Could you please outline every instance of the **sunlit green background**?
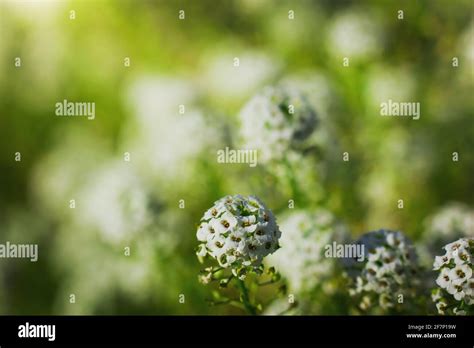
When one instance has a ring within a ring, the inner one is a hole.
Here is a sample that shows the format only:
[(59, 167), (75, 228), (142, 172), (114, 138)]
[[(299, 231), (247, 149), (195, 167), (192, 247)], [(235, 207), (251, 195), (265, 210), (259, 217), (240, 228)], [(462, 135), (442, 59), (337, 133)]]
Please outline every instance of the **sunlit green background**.
[[(324, 206), (345, 222), (354, 236), (383, 227), (402, 230), (415, 241), (421, 240), (426, 218), (451, 201), (474, 205), (474, 133), (473, 82), (474, 72), (473, 1), (462, 1), (271, 1), (267, 0), (213, 1), (0, 1), (0, 243), (39, 243), (39, 261), (0, 259), (0, 314), (204, 314), (241, 313), (235, 309), (207, 306), (211, 288), (198, 284), (195, 230), (201, 216), (220, 196), (237, 193), (258, 195), (278, 216), (286, 212), (289, 198), (302, 208)], [(305, 86), (314, 102), (326, 136), (324, 152), (308, 160), (309, 171), (298, 179), (301, 189), (297, 192), (280, 180), (272, 167), (217, 164), (215, 150), (235, 145), (238, 131), (237, 114), (244, 104), (264, 86), (288, 80)], [(147, 196), (146, 223), (122, 216), (100, 199), (121, 183)], [(379, 104), (387, 99), (421, 102), (421, 120), (379, 117)], [(55, 103), (63, 100), (96, 102), (96, 120), (55, 116)], [(95, 212), (104, 217), (105, 224), (90, 218)], [(268, 288), (262, 296), (271, 299), (274, 289)], [(76, 199), (77, 209), (69, 209), (69, 199)], [(350, 154), (350, 162), (342, 162), (343, 151)], [(184, 116), (178, 113), (180, 103), (187, 107)], [(123, 162), (124, 152), (130, 152), (131, 162)], [(459, 152), (459, 162), (452, 162), (452, 152)], [(234, 56), (240, 59), (238, 71), (233, 65)], [(349, 68), (342, 65), (345, 56), (350, 58)], [(398, 209), (397, 200), (404, 199), (404, 209)], [(399, 9), (404, 10), (404, 20), (397, 19)], [(21, 67), (15, 67), (15, 57), (21, 57)], [(21, 162), (15, 162), (15, 152), (21, 152)], [(178, 19), (180, 9), (185, 11), (185, 20)], [(124, 256), (124, 247), (130, 247), (131, 256)], [(124, 66), (124, 57), (130, 57), (130, 67)], [(459, 59), (459, 66), (453, 68), (453, 56)], [(70, 304), (70, 294), (76, 294), (76, 303)], [(179, 303), (179, 294), (185, 294), (185, 303)], [(287, 18), (290, 10), (294, 11), (295, 19)], [(70, 20), (70, 10), (74, 10), (76, 19)]]

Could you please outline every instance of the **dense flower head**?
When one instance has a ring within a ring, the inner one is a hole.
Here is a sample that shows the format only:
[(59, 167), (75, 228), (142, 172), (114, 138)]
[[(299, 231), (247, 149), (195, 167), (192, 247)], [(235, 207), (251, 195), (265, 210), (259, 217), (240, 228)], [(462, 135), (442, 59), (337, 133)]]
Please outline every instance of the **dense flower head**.
[(297, 88), (280, 85), (276, 87), (268, 87), (261, 93), (252, 98), (244, 107), (240, 113), (241, 129), (241, 136), (246, 148), (259, 150), (259, 159), (265, 162), (280, 158), (287, 150), (297, 150), (313, 132), (317, 124), (317, 118), (316, 113), (312, 105), (302, 93)]
[(220, 266), (224, 268), (231, 268), (235, 276), (244, 277), (246, 272), (250, 269), (255, 269), (260, 266), (264, 257), (279, 249), (279, 240), (281, 233), (273, 213), (255, 196), (229, 195), (220, 199), (214, 203), (213, 207), (206, 211), (200, 222), (197, 232), (197, 238), (200, 243), (197, 254), (201, 257), (208, 255), (217, 260)]
[(460, 315), (468, 312), (472, 312), (474, 308), (474, 279), (473, 275), (474, 247), (474, 238), (462, 238), (454, 242), (447, 244), (444, 248), (445, 254), (441, 256), (436, 256), (433, 266), (434, 271), (440, 271), (435, 283), (440, 287), (433, 292), (432, 297), (440, 314), (451, 313)]
[(349, 259), (346, 265), (349, 273), (355, 282), (349, 292), (353, 295), (359, 294), (363, 295), (363, 300), (360, 305), (362, 309), (367, 309), (372, 305), (372, 299), (376, 297), (381, 308), (385, 309), (394, 306), (398, 295), (403, 294), (413, 286), (413, 281), (416, 277), (418, 269), (417, 257), (413, 245), (402, 232), (382, 229), (381, 230), (370, 232), (362, 236), (356, 243), (364, 246), (365, 254), (364, 262), (359, 262), (354, 259)]
[(325, 257), (325, 247), (334, 241), (338, 240), (344, 235), (345, 231), (344, 227), (336, 221), (335, 217), (328, 211), (320, 209), (314, 212), (297, 211), (287, 216), (280, 225), (284, 232), (280, 241), (282, 248), (279, 252), (269, 257), (268, 261), (278, 269), (288, 280), (291, 289), (297, 292), (309, 290), (322, 283), (330, 277), (334, 268), (334, 261)]

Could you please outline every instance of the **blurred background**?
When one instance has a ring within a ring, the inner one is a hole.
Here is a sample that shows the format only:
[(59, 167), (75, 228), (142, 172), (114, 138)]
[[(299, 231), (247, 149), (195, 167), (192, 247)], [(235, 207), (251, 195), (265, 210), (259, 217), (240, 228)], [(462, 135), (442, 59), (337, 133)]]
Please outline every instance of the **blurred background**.
[[(326, 208), (345, 224), (353, 237), (380, 228), (403, 230), (420, 248), (420, 255), (430, 255), (440, 250), (431, 236), (438, 230), (451, 230), (462, 224), (461, 232), (474, 235), (473, 209), (474, 199), (474, 97), (474, 35), (472, 0), (400, 1), (283, 1), (257, 0), (189, 1), (4, 1), (0, 2), (0, 243), (38, 243), (39, 261), (0, 259), (0, 314), (240, 314), (240, 310), (207, 304), (211, 288), (201, 285), (196, 278), (201, 267), (195, 255), (197, 223), (214, 201), (228, 194), (258, 195), (278, 217), (288, 212), (288, 200), (294, 200), (298, 209)], [(292, 180), (283, 179), (278, 166), (221, 165), (216, 162), (216, 150), (238, 145), (239, 111), (262, 88), (284, 81), (305, 90), (320, 119), (315, 142), (320, 151), (295, 160)], [(421, 102), (421, 119), (380, 117), (380, 103), (389, 100)], [(55, 116), (55, 104), (64, 100), (95, 102), (95, 119)], [(341, 298), (310, 314), (348, 313)], [(260, 295), (271, 302), (274, 290), (270, 287)], [(350, 162), (342, 161), (344, 151), (350, 154)], [(349, 67), (343, 66), (343, 57), (349, 57)], [(398, 199), (403, 199), (404, 208), (399, 210)], [(436, 216), (448, 210), (445, 220)], [(70, 200), (75, 200), (76, 209), (70, 209)], [(458, 153), (459, 161), (453, 161), (453, 152)], [(14, 161), (19, 151), (22, 161)]]

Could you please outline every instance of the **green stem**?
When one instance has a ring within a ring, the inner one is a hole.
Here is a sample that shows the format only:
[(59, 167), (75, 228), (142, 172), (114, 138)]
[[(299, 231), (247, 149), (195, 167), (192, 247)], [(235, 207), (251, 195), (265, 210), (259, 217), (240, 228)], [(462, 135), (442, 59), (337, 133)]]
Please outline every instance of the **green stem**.
[(264, 286), (268, 285), (273, 284), (276, 282), (272, 280), (268, 280), (270, 281), (263, 282), (256, 284), (259, 286)]
[(300, 198), (301, 200), (302, 196), (302, 195), (299, 189), (299, 186), (295, 178), (294, 172), (292, 167), (288, 159), (285, 157), (282, 161), (285, 167), (287, 179), (289, 184), (292, 191), (293, 199)]
[(219, 271), (225, 269), (222, 267), (218, 267), (214, 269), (211, 271), (211, 274), (217, 273)]
[(216, 301), (209, 299), (206, 301), (208, 302), (212, 305), (215, 306), (219, 305), (223, 305), (231, 303), (232, 300), (230, 299), (220, 301)]
[(246, 310), (252, 315), (256, 315), (256, 311), (254, 307), (250, 302), (248, 290), (243, 280), (237, 279), (237, 283), (242, 295), (242, 301)]

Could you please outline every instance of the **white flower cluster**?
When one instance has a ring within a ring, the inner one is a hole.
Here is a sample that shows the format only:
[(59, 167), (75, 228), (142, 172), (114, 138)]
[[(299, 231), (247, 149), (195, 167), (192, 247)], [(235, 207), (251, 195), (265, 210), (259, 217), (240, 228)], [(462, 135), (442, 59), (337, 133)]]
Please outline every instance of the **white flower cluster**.
[(278, 159), (289, 150), (298, 150), (313, 132), (317, 124), (317, 118), (316, 113), (312, 105), (298, 89), (281, 85), (277, 87), (268, 87), (260, 94), (251, 99), (244, 107), (240, 113), (241, 129), (241, 136), (246, 148), (258, 150), (259, 155), (259, 159), (264, 163), (274, 159)]
[(258, 198), (253, 196), (229, 195), (218, 200), (202, 217), (197, 233), (197, 238), (200, 243), (197, 254), (201, 257), (209, 255), (218, 261), (219, 265), (224, 268), (231, 268), (234, 275), (243, 278), (248, 269), (254, 269), (260, 265), (264, 257), (279, 249), (279, 240), (281, 233), (273, 214)]
[(381, 230), (370, 232), (362, 236), (356, 243), (364, 246), (365, 254), (364, 262), (359, 262), (355, 259), (349, 259), (347, 263), (348, 273), (355, 279), (354, 286), (350, 291), (351, 295), (362, 294), (364, 296), (360, 306), (365, 310), (372, 305), (371, 297), (378, 298), (378, 303), (382, 309), (393, 307), (398, 295), (406, 293), (412, 286), (413, 276), (417, 273), (418, 265), (415, 250), (411, 242), (406, 238), (402, 232), (382, 229)]
[(448, 311), (452, 311), (454, 314), (461, 315), (473, 310), (474, 300), (474, 283), (473, 272), (474, 250), (474, 238), (463, 238), (444, 246), (446, 252), (444, 255), (435, 257), (433, 269), (440, 272), (436, 280), (436, 284), (440, 287), (433, 292), (432, 297), (440, 314), (444, 314)]
[(132, 120), (122, 146), (133, 155), (133, 161), (145, 177), (150, 176), (155, 179), (158, 172), (160, 179), (173, 179), (185, 182), (194, 175), (193, 162), (207, 146), (215, 143), (215, 132), (206, 121), (204, 114), (196, 105), (196, 86), (188, 81), (157, 76), (149, 76), (138, 79), (132, 84), (128, 93), (128, 98), (135, 113), (135, 118)]
[(325, 246), (330, 244), (341, 237), (345, 231), (342, 225), (337, 223), (334, 217), (330, 212), (321, 209), (311, 213), (304, 211), (295, 212), (285, 218), (281, 224), (282, 230), (285, 231), (280, 239), (281, 250), (268, 258), (269, 263), (275, 266), (288, 280), (291, 290), (297, 292), (308, 290), (309, 291), (319, 284), (323, 284), (325, 279), (331, 276), (334, 264), (333, 260), (325, 257)]
[(151, 221), (150, 198), (146, 191), (146, 188), (140, 180), (138, 175), (123, 162), (113, 162), (93, 173), (82, 190), (78, 194), (78, 202), (76, 217), (76, 223), (98, 231), (105, 240), (112, 242), (120, 242), (131, 239), (133, 235), (145, 229)]
[(474, 237), (474, 210), (473, 210), (467, 206), (460, 203), (452, 203), (442, 208), (426, 221), (426, 231), (424, 237), (429, 240), (438, 239), (447, 239), (452, 240), (464, 237)]
[[(418, 248), (419, 254), (424, 266), (428, 268), (432, 266), (434, 257), (438, 255), (445, 245), (452, 241), (462, 238), (470, 237), (474, 237), (474, 210), (470, 207), (462, 203), (456, 202), (452, 202), (440, 208), (432, 215), (425, 219), (424, 224), (424, 230)], [(434, 280), (430, 278), (431, 288), (434, 284)]]
[(247, 51), (238, 56), (239, 64), (238, 68), (234, 65), (235, 61), (234, 55), (230, 53), (219, 54), (206, 61), (202, 69), (203, 73), (200, 77), (199, 84), (200, 89), (206, 91), (209, 95), (213, 95), (218, 100), (241, 100), (254, 93), (257, 88), (273, 78), (280, 69), (281, 64), (275, 58), (256, 51)]

